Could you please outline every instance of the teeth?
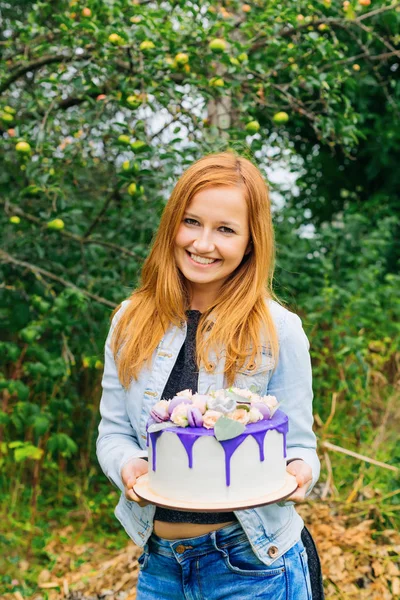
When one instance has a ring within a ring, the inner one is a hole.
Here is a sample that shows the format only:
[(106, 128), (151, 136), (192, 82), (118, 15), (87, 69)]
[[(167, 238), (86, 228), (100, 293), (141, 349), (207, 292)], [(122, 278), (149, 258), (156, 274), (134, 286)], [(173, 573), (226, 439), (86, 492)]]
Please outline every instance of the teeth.
[(190, 253), (190, 257), (196, 262), (197, 262), (201, 264), (210, 264), (214, 262), (215, 262), (216, 259), (210, 259), (198, 256)]

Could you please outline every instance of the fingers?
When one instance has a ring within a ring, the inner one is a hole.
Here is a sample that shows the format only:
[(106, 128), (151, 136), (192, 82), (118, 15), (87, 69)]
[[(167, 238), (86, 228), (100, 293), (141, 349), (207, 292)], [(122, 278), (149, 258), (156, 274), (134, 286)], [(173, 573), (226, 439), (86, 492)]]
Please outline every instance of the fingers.
[(121, 472), (121, 476), (125, 491), (125, 497), (132, 502), (136, 502), (139, 506), (143, 507), (150, 503), (142, 499), (134, 492), (133, 488), (137, 481), (137, 479), (148, 471), (148, 465), (147, 461), (140, 458), (136, 458), (131, 460), (125, 464)]
[(133, 488), (136, 483), (137, 479), (138, 478), (134, 475), (130, 475), (124, 482), (125, 487), (129, 489)]
[(147, 506), (149, 503), (138, 496), (135, 493), (132, 489), (125, 488), (125, 494), (126, 498), (130, 501), (135, 502), (141, 507)]
[(289, 497), (286, 500), (300, 503), (305, 501), (306, 493), (310, 484), (312, 480), (312, 471), (309, 465), (304, 462), (305, 461), (297, 460), (289, 464), (286, 470), (291, 474), (296, 477), (296, 481), (298, 486), (297, 490)]
[(141, 503), (141, 498), (135, 494), (135, 493), (132, 488), (127, 488), (126, 486), (125, 491), (125, 495), (128, 500), (139, 503), (140, 501)]
[(300, 503), (305, 501), (305, 498), (308, 487), (309, 486), (306, 485), (299, 487), (294, 491), (292, 495), (288, 497), (285, 501), (290, 501)]
[(144, 474), (148, 471), (148, 464), (146, 460), (140, 459), (134, 459), (128, 462), (123, 468), (121, 472), (122, 481), (126, 487), (132, 487), (135, 485), (137, 477), (139, 477)]
[(134, 475), (130, 475), (128, 479), (125, 484), (125, 496), (129, 501), (136, 502), (139, 506), (143, 507), (147, 505), (149, 503), (141, 498), (134, 492), (133, 487), (136, 483), (137, 479)]

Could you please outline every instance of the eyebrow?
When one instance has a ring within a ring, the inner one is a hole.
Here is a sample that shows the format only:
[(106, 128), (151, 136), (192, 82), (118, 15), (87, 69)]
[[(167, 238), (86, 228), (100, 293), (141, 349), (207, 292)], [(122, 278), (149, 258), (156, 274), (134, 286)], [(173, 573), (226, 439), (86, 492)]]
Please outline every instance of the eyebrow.
[[(238, 223), (234, 222), (224, 221), (220, 221), (219, 224), (222, 225), (227, 226), (231, 228), (238, 229), (240, 229), (240, 225)], [(191, 218), (193, 218), (197, 220), (202, 220), (198, 216), (194, 214), (189, 212), (185, 212), (185, 215)]]

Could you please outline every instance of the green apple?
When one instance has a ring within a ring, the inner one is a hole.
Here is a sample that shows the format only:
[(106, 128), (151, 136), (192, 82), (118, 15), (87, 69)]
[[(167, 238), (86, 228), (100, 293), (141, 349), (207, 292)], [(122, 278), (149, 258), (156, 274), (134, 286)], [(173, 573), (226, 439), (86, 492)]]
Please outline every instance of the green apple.
[(127, 160), (122, 163), (122, 168), (125, 172), (126, 171), (130, 170), (131, 166), (130, 168), (130, 162), (131, 161)]
[(139, 45), (140, 50), (144, 51), (151, 50), (155, 48), (155, 44), (150, 40), (145, 40)]
[(210, 50), (219, 53), (225, 52), (228, 46), (227, 42), (224, 39), (220, 38), (216, 38), (212, 40), (211, 40), (208, 46)]
[(273, 115), (273, 119), (274, 123), (279, 124), (283, 124), (287, 123), (289, 119), (289, 115), (285, 112), (283, 111), (281, 111)]
[(120, 136), (119, 134), (118, 141), (119, 143), (125, 145), (129, 145), (130, 143), (130, 136), (129, 136), (125, 134), (121, 134)]
[(13, 224), (19, 224), (21, 220), (19, 216), (18, 216), (15, 215), (10, 217), (9, 222)]
[(29, 196), (36, 196), (42, 192), (43, 192), (43, 189), (38, 186), (34, 184), (31, 184), (24, 189), (24, 195)]
[(31, 152), (31, 148), (30, 144), (24, 141), (21, 141), (16, 144), (15, 148), (18, 153), (24, 154), (28, 154)]
[(120, 35), (116, 33), (109, 34), (108, 41), (114, 45), (120, 45), (124, 43), (124, 40)]
[(26, 342), (26, 343), (30, 343), (34, 341), (38, 338), (40, 334), (36, 328), (33, 328), (28, 326), (20, 331), (19, 334), (22, 340)]
[(142, 102), (140, 98), (136, 95), (130, 95), (126, 98), (126, 102), (130, 108), (137, 108), (141, 103)]
[(179, 53), (175, 56), (175, 60), (176, 64), (182, 66), (188, 63), (189, 62), (189, 58), (188, 54), (184, 53)]
[(47, 223), (47, 227), (48, 229), (57, 230), (62, 230), (64, 227), (64, 223), (62, 219), (58, 218), (55, 219)]
[(246, 62), (248, 59), (248, 55), (244, 52), (242, 53), (237, 57), (240, 62)]
[(51, 304), (48, 302), (43, 301), (39, 303), (39, 307), (40, 312), (44, 313), (48, 311), (51, 307)]
[(7, 123), (11, 123), (14, 119), (13, 115), (5, 112), (0, 112), (0, 118), (3, 122)]
[(260, 124), (255, 120), (248, 122), (245, 127), (246, 131), (251, 134), (254, 134), (258, 132), (260, 128)]
[(137, 191), (137, 187), (136, 183), (133, 182), (128, 186), (127, 191), (130, 196), (134, 196), (135, 195)]
[(224, 85), (225, 84), (223, 79), (218, 77), (214, 77), (209, 80), (209, 85), (212, 87), (223, 87)]
[(8, 113), (12, 115), (14, 115), (16, 112), (17, 111), (13, 108), (7, 105), (4, 108), (4, 112)]
[(145, 149), (147, 146), (146, 142), (145, 142), (141, 140), (138, 140), (130, 144), (131, 149), (135, 152), (137, 153)]

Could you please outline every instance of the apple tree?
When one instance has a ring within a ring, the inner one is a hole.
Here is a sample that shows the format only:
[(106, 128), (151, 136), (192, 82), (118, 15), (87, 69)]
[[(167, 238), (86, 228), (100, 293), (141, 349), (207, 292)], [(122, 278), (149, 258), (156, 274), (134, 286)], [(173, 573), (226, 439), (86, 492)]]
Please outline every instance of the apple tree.
[[(285, 195), (288, 209), (276, 217), (278, 241), (282, 247), (280, 281), (305, 300), (321, 287), (324, 266), (320, 261), (298, 264), (309, 243), (297, 233), (304, 224), (328, 221), (348, 202), (353, 208), (370, 197), (357, 160), (366, 161), (369, 179), (377, 187), (367, 210), (394, 206), (391, 192), (399, 182), (393, 151), (399, 146), (399, 36), (400, 4), (386, 0), (267, 2), (263, 0), (212, 2), (125, 0), (16, 1), (11, 3), (0, 0), (3, 27), (0, 36), (0, 226), (2, 230), (0, 304), (2, 320), (0, 430), (3, 474), (11, 473), (17, 460), (20, 481), (33, 477), (33, 506), (43, 485), (53, 490), (55, 470), (59, 481), (77, 474), (71, 457), (80, 455), (79, 469), (91, 472), (101, 378), (103, 345), (111, 311), (135, 286), (162, 209), (177, 178), (188, 165), (203, 154), (230, 148), (248, 156), (271, 176), (283, 164), (300, 173), (299, 196), (288, 191)], [(293, 263), (304, 272), (311, 287), (304, 286), (304, 279), (286, 280), (285, 273)], [(3, 475), (3, 482), (10, 491), (14, 480)], [(321, 249), (328, 243), (328, 234), (321, 235)]]

